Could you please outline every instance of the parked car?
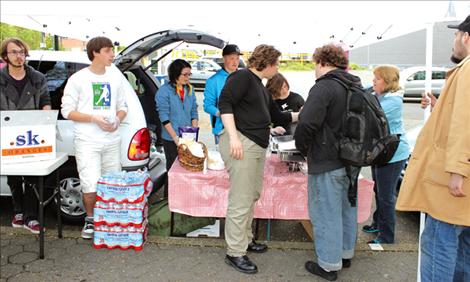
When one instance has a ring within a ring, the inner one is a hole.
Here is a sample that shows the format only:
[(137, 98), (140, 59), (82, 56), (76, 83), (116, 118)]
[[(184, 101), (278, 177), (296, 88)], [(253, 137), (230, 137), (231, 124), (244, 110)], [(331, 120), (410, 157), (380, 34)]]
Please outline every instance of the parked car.
[(190, 78), (190, 83), (196, 87), (204, 87), (207, 79), (213, 75), (219, 70), (221, 69), (221, 66), (212, 60), (200, 59), (198, 60), (188, 60), (191, 66), (191, 72), (192, 74)]
[[(221, 67), (223, 67), (223, 60), (222, 56), (205, 56), (201, 58), (207, 60), (211, 60), (215, 62)], [(240, 57), (239, 68), (246, 68), (246, 65), (242, 57)]]
[[(413, 67), (402, 70), (400, 74), (400, 84), (403, 88), (405, 92), (404, 97), (405, 100), (420, 100), (423, 92), (425, 91), (425, 79), (426, 71), (424, 66), (419, 67)], [(432, 89), (432, 93), (437, 97), (439, 96), (442, 88), (445, 82), (445, 76), (448, 69), (444, 68), (436, 67), (432, 67), (432, 83), (431, 81)]]
[[(166, 181), (165, 161), (163, 154), (156, 154), (151, 159), (150, 148), (150, 134), (148, 126), (159, 123), (154, 98), (155, 94), (160, 86), (160, 82), (155, 79), (148, 66), (142, 64), (143, 58), (170, 44), (181, 42), (210, 45), (219, 48), (223, 48), (225, 44), (223, 40), (202, 32), (187, 30), (167, 30), (148, 35), (136, 41), (116, 56), (113, 67), (117, 67), (127, 76), (135, 76), (137, 87), (136, 94), (126, 96), (126, 101), (129, 108), (127, 116), (120, 126), (119, 131), (121, 135), (121, 163), (124, 170), (135, 170), (145, 168), (149, 170), (154, 186), (154, 190), (161, 189)], [(73, 130), (72, 121), (64, 119), (59, 113), (58, 122), (58, 128), (57, 151), (68, 152), (69, 160), (59, 169), (61, 204), (56, 203), (56, 208), (60, 206), (62, 216), (67, 221), (82, 221), (85, 215), (82, 199), (81, 189), (74, 156), (75, 152), (73, 144)], [(47, 51), (31, 51), (28, 60), (28, 64), (45, 74), (51, 96), (52, 109), (60, 109), (62, 95), (67, 80), (73, 73), (91, 64), (84, 52)], [(6, 177), (2, 176), (1, 181), (0, 195), (5, 196), (12, 195), (7, 184)], [(46, 179), (46, 187), (53, 187), (51, 179)]]

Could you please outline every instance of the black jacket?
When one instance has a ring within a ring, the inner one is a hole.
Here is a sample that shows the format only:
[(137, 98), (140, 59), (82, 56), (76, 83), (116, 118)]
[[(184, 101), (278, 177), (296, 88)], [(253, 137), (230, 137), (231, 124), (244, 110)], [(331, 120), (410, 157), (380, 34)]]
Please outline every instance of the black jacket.
[(294, 136), (296, 147), (303, 155), (307, 156), (308, 168), (308, 173), (311, 174), (323, 173), (338, 169), (344, 166), (338, 156), (337, 143), (342, 125), (342, 118), (346, 108), (346, 103), (347, 91), (340, 83), (332, 79), (335, 77), (348, 84), (352, 84), (361, 85), (360, 78), (340, 69), (336, 69), (329, 72), (317, 79), (315, 85), (311, 88), (306, 102), (299, 116), (299, 121)]
[(42, 109), (43, 106), (47, 105), (51, 105), (51, 101), (45, 76), (31, 67), (26, 65), (25, 68), (27, 81), (22, 93), (19, 94), (12, 82), (13, 78), (8, 73), (8, 67), (6, 66), (0, 70), (0, 87), (1, 91), (0, 96), (0, 110), (35, 110)]

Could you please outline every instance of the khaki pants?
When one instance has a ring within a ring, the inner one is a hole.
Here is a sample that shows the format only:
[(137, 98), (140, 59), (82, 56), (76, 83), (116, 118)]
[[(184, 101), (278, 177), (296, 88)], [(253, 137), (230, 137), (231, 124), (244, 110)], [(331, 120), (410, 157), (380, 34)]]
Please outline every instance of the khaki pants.
[(228, 204), (225, 223), (225, 237), (227, 245), (227, 254), (231, 256), (242, 256), (246, 254), (247, 248), (253, 237), (251, 226), (253, 218), (255, 202), (259, 199), (263, 186), (263, 175), (266, 150), (255, 143), (237, 131), (239, 137), (243, 147), (243, 160), (236, 160), (230, 156), (230, 145), (228, 133), (223, 132), (220, 139), (219, 148), (226, 167), (229, 173), (230, 183), (230, 189), (228, 197)]

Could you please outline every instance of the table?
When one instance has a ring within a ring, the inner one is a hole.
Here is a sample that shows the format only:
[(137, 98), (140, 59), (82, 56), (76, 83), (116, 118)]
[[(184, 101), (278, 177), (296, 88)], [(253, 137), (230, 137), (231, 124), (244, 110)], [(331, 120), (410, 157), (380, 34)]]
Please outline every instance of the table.
[[(64, 152), (57, 152), (55, 159), (27, 163), (5, 164), (1, 164), (0, 169), (1, 175), (12, 176), (38, 176), (39, 180), (39, 187), (34, 186), (34, 190), (39, 202), (39, 221), (40, 225), (39, 244), (39, 258), (44, 260), (44, 207), (55, 197), (60, 204), (59, 176), (57, 172), (56, 176), (56, 182), (57, 184), (51, 197), (44, 201), (43, 197), (44, 191), (44, 177), (52, 173), (68, 160), (68, 155)], [(58, 237), (62, 239), (62, 226), (60, 212), (60, 208), (57, 209), (58, 227)]]
[[(169, 211), (195, 216), (206, 217), (225, 217), (227, 205), (229, 186), (229, 176), (227, 170), (216, 171), (208, 170), (206, 175), (202, 172), (193, 172), (183, 169), (177, 160), (173, 164), (168, 174)], [(307, 176), (301, 172), (289, 172), (287, 164), (280, 161), (278, 156), (274, 154), (266, 159), (264, 172), (263, 191), (255, 206), (254, 217), (266, 219), (305, 220), (309, 220), (308, 209)], [(358, 187), (358, 222), (361, 223), (369, 219), (373, 195), (373, 182), (361, 177)]]

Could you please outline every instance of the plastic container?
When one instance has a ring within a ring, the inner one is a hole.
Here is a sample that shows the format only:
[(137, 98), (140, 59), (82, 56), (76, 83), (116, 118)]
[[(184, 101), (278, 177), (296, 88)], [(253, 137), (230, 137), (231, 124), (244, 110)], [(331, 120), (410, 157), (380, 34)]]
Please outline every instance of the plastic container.
[(100, 226), (95, 226), (94, 236), (93, 241), (93, 247), (96, 249), (106, 248), (109, 249), (119, 249), (124, 250), (133, 249), (138, 251), (142, 250), (144, 244), (146, 240), (148, 232), (146, 221), (141, 228), (129, 227), (124, 228), (115, 226), (116, 227)]

